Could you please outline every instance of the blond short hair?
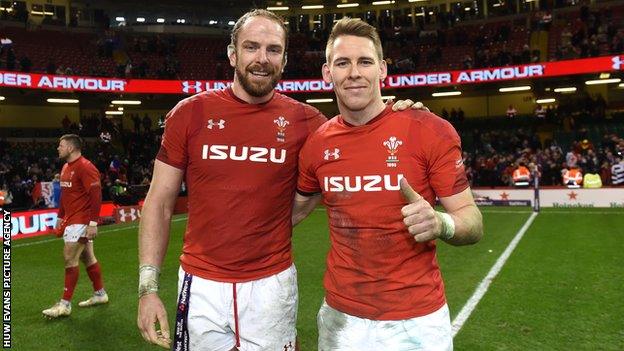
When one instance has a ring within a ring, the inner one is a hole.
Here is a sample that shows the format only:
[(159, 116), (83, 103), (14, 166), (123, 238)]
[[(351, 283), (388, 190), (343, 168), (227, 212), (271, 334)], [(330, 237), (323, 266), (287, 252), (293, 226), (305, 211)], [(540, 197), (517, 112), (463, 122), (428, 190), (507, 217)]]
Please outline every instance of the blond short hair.
[(375, 27), (372, 26), (358, 18), (351, 18), (345, 17), (336, 22), (329, 36), (326, 47), (326, 59), (327, 63), (330, 63), (331, 49), (335, 41), (341, 36), (350, 35), (370, 39), (373, 43), (377, 56), (380, 61), (383, 60), (383, 53), (381, 41), (378, 33)]

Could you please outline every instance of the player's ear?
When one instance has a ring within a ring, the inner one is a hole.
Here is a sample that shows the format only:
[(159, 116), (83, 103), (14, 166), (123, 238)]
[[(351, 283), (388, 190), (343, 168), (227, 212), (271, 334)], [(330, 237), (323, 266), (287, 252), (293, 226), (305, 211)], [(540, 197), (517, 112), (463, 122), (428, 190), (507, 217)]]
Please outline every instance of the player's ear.
[(380, 65), (380, 79), (383, 81), (387, 76), (387, 64), (385, 60), (381, 60)]
[(227, 47), (227, 55), (229, 59), (231, 67), (236, 67), (236, 52), (235, 47), (233, 44), (229, 44)]
[(329, 67), (327, 63), (324, 63), (322, 67), (322, 74), (323, 78), (326, 83), (332, 83), (331, 73)]

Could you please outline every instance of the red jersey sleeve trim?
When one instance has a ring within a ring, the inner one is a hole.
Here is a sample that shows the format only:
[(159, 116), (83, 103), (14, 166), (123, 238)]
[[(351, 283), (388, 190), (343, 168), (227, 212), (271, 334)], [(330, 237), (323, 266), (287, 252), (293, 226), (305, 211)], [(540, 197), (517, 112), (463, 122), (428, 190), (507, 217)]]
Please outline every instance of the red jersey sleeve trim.
[(161, 156), (160, 153), (160, 151), (156, 157), (156, 159), (164, 163), (180, 170), (185, 171), (186, 169), (186, 164), (182, 163), (177, 163), (170, 160), (165, 156)]
[(303, 196), (307, 197), (311, 197), (317, 195), (321, 193), (320, 191), (309, 192), (303, 191), (298, 188), (296, 189), (297, 193)]

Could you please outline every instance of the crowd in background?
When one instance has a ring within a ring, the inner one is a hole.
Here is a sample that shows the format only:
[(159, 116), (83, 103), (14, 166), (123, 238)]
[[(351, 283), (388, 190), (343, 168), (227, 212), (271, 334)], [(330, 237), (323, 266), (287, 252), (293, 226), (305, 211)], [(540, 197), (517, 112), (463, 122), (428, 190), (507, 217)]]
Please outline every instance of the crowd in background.
[(592, 12), (588, 6), (582, 5), (577, 13), (570, 14), (566, 19), (566, 23), (559, 36), (555, 57), (556, 60), (594, 57), (606, 54), (618, 54), (624, 52), (624, 28), (622, 24), (622, 13), (615, 14), (606, 7)]
[[(119, 125), (106, 118), (84, 117), (79, 125), (66, 123), (58, 132), (59, 136), (65, 133), (74, 133), (80, 135), (85, 141), (82, 154), (92, 162), (101, 173), (103, 200), (124, 204), (136, 203), (145, 193), (150, 184), (154, 159), (160, 145), (162, 129), (157, 126), (153, 129), (136, 116), (132, 118), (141, 121), (129, 129), (120, 129)], [(23, 209), (42, 207), (41, 199), (32, 196), (37, 182), (57, 181), (64, 161), (59, 160), (57, 151), (58, 141), (49, 141), (9, 142), (4, 138), (0, 138), (0, 190), (6, 192), (4, 202), (6, 206)], [(98, 129), (87, 129), (82, 127), (82, 122), (96, 125)]]
[(603, 186), (622, 185), (613, 183), (613, 165), (624, 165), (624, 139), (613, 133), (608, 133), (596, 144), (586, 138), (586, 131), (582, 130), (577, 133), (577, 140), (573, 141), (569, 148), (564, 149), (554, 140), (547, 140), (543, 145), (535, 133), (526, 130), (521, 129), (510, 131), (493, 131), (482, 133), (478, 130), (474, 130), (474, 149), (470, 151), (464, 151), (464, 159), (467, 175), (472, 185), (476, 187), (483, 186), (513, 186), (512, 173), (521, 163), (536, 169), (540, 176), (540, 183), (545, 186), (562, 185), (562, 172), (570, 167), (579, 168), (584, 174), (589, 173), (600, 175)]
[[(465, 11), (436, 12), (433, 16), (426, 12), (423, 18), (419, 17), (414, 27), (408, 13), (396, 14), (392, 20), (383, 10), (378, 17), (371, 13), (363, 14), (365, 20), (379, 29), (390, 74), (409, 73), (436, 70), (482, 68), (524, 64), (546, 60), (580, 58), (624, 52), (624, 30), (622, 14), (614, 14), (608, 6), (591, 9), (584, 4), (573, 10), (545, 16), (539, 11), (508, 19), (493, 17), (487, 22), (469, 22), (473, 15)], [(11, 43), (0, 47), (0, 69), (45, 72), (49, 74), (107, 76), (131, 78), (180, 79), (232, 79), (232, 73), (224, 50), (230, 38), (225, 36), (208, 38), (183, 36), (163, 33), (150, 35), (117, 30), (106, 26), (84, 43), (86, 55), (106, 60), (110, 65), (58, 62), (59, 58), (51, 57), (45, 62), (35, 62), (19, 49), (22, 43)], [(289, 60), (298, 64), (286, 65), (284, 78), (303, 78), (318, 77), (324, 58), (324, 46), (332, 25), (296, 26), (291, 25)], [(546, 57), (536, 48), (530, 48), (530, 21), (536, 15), (549, 18), (548, 23), (558, 23), (553, 27), (542, 25), (539, 29), (548, 31), (552, 48)], [(189, 50), (205, 56), (205, 61), (189, 60)], [(201, 51), (207, 45), (211, 46), (209, 51)], [(4, 36), (0, 27), (0, 36)]]
[[(497, 128), (476, 128), (469, 119), (464, 121), (457, 118), (453, 123), (462, 137), (464, 163), (469, 181), (475, 187), (511, 186), (511, 174), (521, 162), (539, 171), (542, 185), (562, 185), (562, 171), (570, 167), (578, 167), (585, 173), (599, 174), (604, 186), (624, 184), (613, 184), (613, 167), (617, 165), (624, 170), (624, 128), (619, 127), (609, 131), (610, 126), (620, 126), (621, 122), (605, 126), (607, 130), (599, 139), (589, 130), (596, 127), (590, 123), (574, 129), (568, 133), (570, 139), (563, 142), (558, 140), (556, 132), (553, 138), (540, 139), (538, 131), (539, 123), (520, 126), (510, 124)], [(92, 161), (102, 174), (103, 199), (121, 204), (135, 203), (144, 195), (150, 184), (154, 160), (160, 144), (162, 131), (162, 116), (159, 123), (147, 116), (141, 117), (137, 114), (131, 114), (128, 119), (132, 123), (124, 127), (118, 121), (92, 116), (84, 116), (79, 125), (65, 123), (59, 130), (59, 136), (64, 133), (76, 133), (87, 139), (82, 154)], [(0, 138), (0, 189), (10, 194), (10, 207), (25, 209), (43, 205), (33, 197), (33, 190), (37, 181), (52, 181), (58, 178), (63, 162), (59, 160), (56, 150), (58, 142), (53, 141), (9, 142)], [(98, 128), (86, 132), (82, 123)]]

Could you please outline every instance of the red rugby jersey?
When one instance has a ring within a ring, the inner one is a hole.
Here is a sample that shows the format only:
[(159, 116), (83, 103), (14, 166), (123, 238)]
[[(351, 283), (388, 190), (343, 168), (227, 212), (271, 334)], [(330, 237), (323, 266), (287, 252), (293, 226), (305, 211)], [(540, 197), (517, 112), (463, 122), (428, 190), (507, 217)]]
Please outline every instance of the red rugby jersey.
[(291, 243), (292, 226), (291, 222), (292, 202), (296, 188), (298, 154), (307, 136), (327, 120), (318, 110), (278, 93), (268, 102), (261, 104), (249, 104), (237, 98), (231, 90), (200, 93), (183, 100), (168, 113), (161, 147), (156, 159), (184, 171), (188, 192), (189, 217), (184, 239), (183, 251), (180, 259), (183, 269), (192, 274), (208, 279), (227, 282), (241, 282), (262, 278), (284, 270), (292, 264)]
[(448, 122), (428, 112), (410, 110), (394, 113), (389, 106), (382, 113), (364, 126), (351, 126), (338, 116), (327, 122), (311, 135), (300, 152), (298, 191), (305, 193), (322, 192), (329, 219), (331, 246), (327, 259), (327, 269), (324, 279), (327, 304), (348, 314), (375, 320), (399, 320), (425, 315), (435, 311), (445, 303), (443, 282), (436, 259), (436, 242), (416, 243), (404, 225), (401, 209), (406, 203), (400, 192), (399, 179), (405, 176), (412, 187), (433, 205), (436, 197), (446, 197), (459, 193), (468, 187), (461, 156), (460, 140), (456, 132)]
[(88, 160), (82, 156), (72, 162), (65, 163), (61, 171), (60, 178), (61, 193), (59, 213), (59, 218), (64, 218), (64, 225), (79, 224), (87, 224), (91, 221), (98, 221), (101, 202), (101, 191), (100, 174), (96, 167)]

